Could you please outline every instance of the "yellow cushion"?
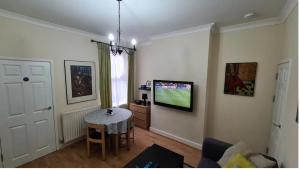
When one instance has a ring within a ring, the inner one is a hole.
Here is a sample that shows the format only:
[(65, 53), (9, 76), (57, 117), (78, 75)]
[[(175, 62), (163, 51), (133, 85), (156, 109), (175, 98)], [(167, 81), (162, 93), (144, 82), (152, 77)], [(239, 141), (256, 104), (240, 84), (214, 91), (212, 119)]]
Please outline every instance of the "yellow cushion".
[(225, 165), (224, 168), (255, 168), (256, 166), (240, 153), (238, 153), (232, 157)]

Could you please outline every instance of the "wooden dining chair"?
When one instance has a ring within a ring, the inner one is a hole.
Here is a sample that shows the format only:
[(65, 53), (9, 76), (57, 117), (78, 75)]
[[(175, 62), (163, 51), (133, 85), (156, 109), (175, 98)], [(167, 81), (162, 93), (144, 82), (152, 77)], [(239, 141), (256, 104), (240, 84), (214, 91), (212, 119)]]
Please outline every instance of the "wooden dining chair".
[(87, 151), (89, 158), (90, 156), (90, 143), (92, 143), (101, 144), (102, 158), (102, 160), (104, 160), (106, 159), (105, 144), (105, 126), (103, 125), (91, 124), (87, 124)]
[[(132, 140), (134, 144), (134, 115), (132, 114), (130, 118), (129, 118), (127, 122), (128, 122), (127, 125), (127, 131), (126, 133), (122, 133), (120, 136), (121, 140), (120, 138), (120, 141), (125, 140), (126, 142), (127, 148), (129, 151), (130, 147), (130, 140)], [(122, 138), (122, 135), (125, 135), (125, 138)]]
[[(128, 131), (130, 131), (126, 133), (128, 133), (126, 137), (128, 140), (131, 139), (133, 140), (133, 144), (134, 142), (134, 127), (135, 125), (134, 120), (134, 116), (133, 113), (129, 119), (128, 123), (127, 127), (128, 125)], [(130, 137), (130, 133), (132, 133), (132, 137)]]

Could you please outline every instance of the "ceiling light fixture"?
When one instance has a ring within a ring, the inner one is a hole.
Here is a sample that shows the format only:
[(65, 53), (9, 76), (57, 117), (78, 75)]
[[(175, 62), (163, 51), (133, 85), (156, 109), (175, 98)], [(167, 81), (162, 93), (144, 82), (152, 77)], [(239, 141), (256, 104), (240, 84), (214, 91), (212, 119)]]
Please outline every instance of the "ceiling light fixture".
[[(126, 50), (129, 48), (123, 47), (121, 45), (121, 34), (120, 17), (120, 2), (123, 0), (116, 0), (118, 3), (118, 28), (117, 32), (118, 34), (117, 38), (117, 42), (114, 42), (114, 36), (111, 32), (108, 36), (108, 38), (110, 42), (110, 48), (113, 55), (120, 54), (124, 51), (128, 54), (129, 52)], [(137, 42), (134, 38), (133, 40), (132, 38), (131, 43), (133, 45), (133, 49), (134, 51), (136, 50), (135, 46)]]

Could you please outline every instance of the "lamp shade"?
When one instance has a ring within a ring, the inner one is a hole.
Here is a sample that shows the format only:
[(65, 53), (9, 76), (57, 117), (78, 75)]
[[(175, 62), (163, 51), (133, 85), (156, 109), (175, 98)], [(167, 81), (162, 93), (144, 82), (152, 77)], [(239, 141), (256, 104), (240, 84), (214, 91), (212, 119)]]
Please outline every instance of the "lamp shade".
[(147, 94), (145, 93), (142, 94), (142, 99), (145, 99), (143, 100), (148, 99)]

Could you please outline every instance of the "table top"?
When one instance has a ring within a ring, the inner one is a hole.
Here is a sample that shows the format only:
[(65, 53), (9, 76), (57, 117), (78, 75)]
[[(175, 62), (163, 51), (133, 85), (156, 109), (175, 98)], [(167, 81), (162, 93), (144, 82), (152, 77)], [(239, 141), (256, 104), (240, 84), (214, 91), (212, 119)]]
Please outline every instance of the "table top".
[(127, 164), (124, 168), (143, 168), (147, 163), (152, 162), (154, 166), (149, 167), (151, 168), (153, 167), (158, 168), (183, 168), (184, 158), (183, 156), (179, 154), (160, 146), (156, 144), (154, 144), (150, 147), (149, 147), (139, 155)]
[(132, 113), (130, 110), (122, 108), (111, 108), (113, 112), (113, 115), (106, 115), (107, 109), (102, 109), (98, 111), (92, 112), (87, 114), (84, 119), (86, 123), (95, 124), (99, 124), (106, 125), (108, 134), (115, 134), (127, 132), (127, 120), (131, 117)]

